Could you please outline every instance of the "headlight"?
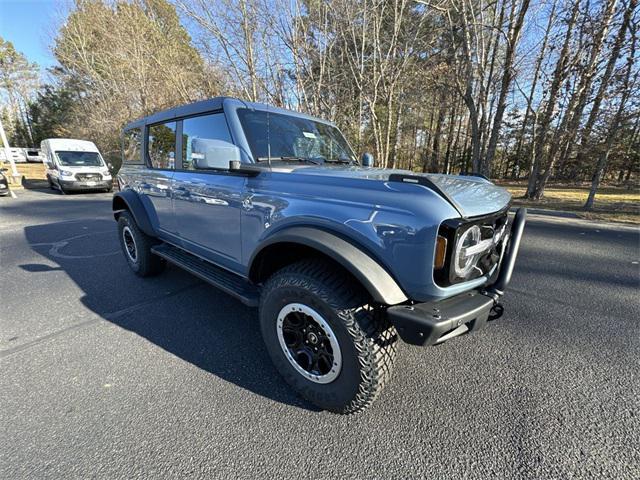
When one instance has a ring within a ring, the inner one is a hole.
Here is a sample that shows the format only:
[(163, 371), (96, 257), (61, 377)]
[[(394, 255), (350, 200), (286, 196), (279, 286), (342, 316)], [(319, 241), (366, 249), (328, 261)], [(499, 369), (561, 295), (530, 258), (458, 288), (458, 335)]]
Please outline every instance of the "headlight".
[(475, 252), (473, 248), (481, 243), (481, 230), (476, 224), (464, 232), (460, 237), (456, 245), (454, 252), (454, 272), (457, 277), (466, 278), (473, 270), (481, 254)]
[(60, 175), (63, 176), (73, 176), (73, 172), (64, 170), (60, 170)]

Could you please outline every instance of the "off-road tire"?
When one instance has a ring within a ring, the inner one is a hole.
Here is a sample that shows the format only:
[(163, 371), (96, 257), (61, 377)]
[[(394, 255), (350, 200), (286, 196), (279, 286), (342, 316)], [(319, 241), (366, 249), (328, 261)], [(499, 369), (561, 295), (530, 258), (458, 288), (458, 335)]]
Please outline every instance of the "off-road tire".
[[(377, 308), (372, 307), (369, 295), (355, 280), (339, 268), (326, 261), (310, 259), (289, 265), (272, 275), (263, 286), (260, 305), (260, 320), (262, 333), (269, 355), (280, 374), (300, 395), (320, 408), (342, 414), (358, 413), (370, 406), (380, 393), (390, 376), (396, 351), (397, 333)], [(300, 303), (313, 309), (321, 315), (335, 333), (342, 355), (342, 367), (338, 376), (331, 383), (321, 384), (309, 380), (296, 370), (287, 358), (279, 342), (276, 330), (278, 312), (289, 303)]]
[[(125, 258), (130, 267), (137, 276), (144, 277), (160, 274), (164, 269), (166, 264), (165, 260), (151, 252), (151, 248), (160, 242), (157, 239), (146, 234), (139, 228), (130, 212), (124, 211), (119, 214), (118, 219), (118, 231), (119, 241)], [(128, 254), (123, 233), (126, 227), (130, 233), (135, 243), (136, 256), (135, 254), (135, 260)]]

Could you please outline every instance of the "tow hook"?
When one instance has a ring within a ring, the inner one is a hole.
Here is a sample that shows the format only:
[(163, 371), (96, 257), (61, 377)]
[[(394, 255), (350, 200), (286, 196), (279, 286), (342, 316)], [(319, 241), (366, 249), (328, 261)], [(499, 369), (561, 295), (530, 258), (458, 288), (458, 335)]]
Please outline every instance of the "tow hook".
[(493, 306), (489, 314), (488, 321), (492, 321), (496, 320), (501, 317), (504, 313), (504, 306), (496, 302)]

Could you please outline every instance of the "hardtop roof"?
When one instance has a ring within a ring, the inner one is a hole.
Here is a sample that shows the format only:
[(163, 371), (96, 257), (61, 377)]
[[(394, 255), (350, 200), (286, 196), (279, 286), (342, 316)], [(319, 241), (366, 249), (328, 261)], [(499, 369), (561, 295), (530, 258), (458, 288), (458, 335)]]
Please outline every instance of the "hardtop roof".
[(258, 110), (267, 110), (273, 113), (282, 113), (317, 121), (333, 125), (333, 123), (323, 119), (295, 111), (260, 103), (248, 102), (232, 97), (215, 97), (210, 99), (200, 101), (167, 109), (139, 119), (125, 125), (124, 130), (167, 121), (177, 118), (192, 116), (222, 109), (224, 104), (235, 104), (248, 108)]

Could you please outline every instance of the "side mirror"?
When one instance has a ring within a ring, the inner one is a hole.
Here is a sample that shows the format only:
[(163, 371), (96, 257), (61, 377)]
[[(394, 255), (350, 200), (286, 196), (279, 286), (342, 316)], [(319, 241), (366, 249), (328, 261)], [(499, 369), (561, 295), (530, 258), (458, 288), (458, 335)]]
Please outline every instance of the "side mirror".
[(109, 170), (112, 170), (113, 168), (113, 164), (109, 162), (108, 164), (107, 162), (107, 166)]
[(0, 172), (7, 172), (8, 170), (8, 168), (0, 168)]
[(195, 138), (192, 142), (191, 146), (192, 150), (191, 157), (194, 168), (199, 169), (229, 169), (229, 162), (240, 161), (240, 149), (232, 143), (220, 140)]
[(372, 154), (367, 152), (366, 152), (362, 154), (361, 159), (361, 165), (364, 167), (373, 167), (374, 163), (374, 158)]

